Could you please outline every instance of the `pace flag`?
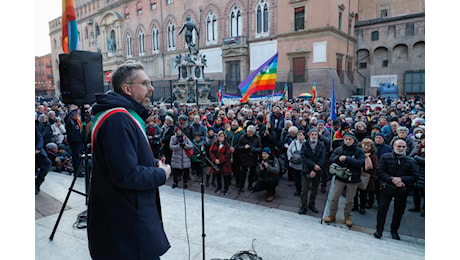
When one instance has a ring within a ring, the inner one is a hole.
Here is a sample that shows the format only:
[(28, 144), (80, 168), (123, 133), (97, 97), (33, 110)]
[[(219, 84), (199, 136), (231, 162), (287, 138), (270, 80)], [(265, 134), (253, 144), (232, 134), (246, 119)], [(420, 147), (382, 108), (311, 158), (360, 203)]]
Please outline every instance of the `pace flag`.
[(62, 29), (62, 45), (64, 53), (68, 53), (74, 50), (81, 50), (78, 32), (74, 0), (62, 0), (62, 15), (61, 19)]
[(219, 105), (223, 105), (222, 98), (222, 84), (220, 83), (218, 92), (217, 94)]
[(242, 94), (242, 98), (239, 102), (243, 103), (248, 101), (250, 96), (255, 93), (259, 91), (268, 90), (274, 90), (275, 87), (277, 74), (276, 75), (277, 69), (278, 53), (277, 53), (264, 63), (256, 70), (247, 77), (244, 81), (240, 83), (238, 87)]
[(284, 92), (283, 90), (284, 101), (287, 102), (288, 102), (289, 97), (288, 94), (288, 90), (287, 81), (285, 84)]
[(317, 97), (316, 90), (316, 81), (315, 79), (312, 89), (312, 96), (313, 94), (312, 99), (312, 104), (316, 103), (316, 95)]

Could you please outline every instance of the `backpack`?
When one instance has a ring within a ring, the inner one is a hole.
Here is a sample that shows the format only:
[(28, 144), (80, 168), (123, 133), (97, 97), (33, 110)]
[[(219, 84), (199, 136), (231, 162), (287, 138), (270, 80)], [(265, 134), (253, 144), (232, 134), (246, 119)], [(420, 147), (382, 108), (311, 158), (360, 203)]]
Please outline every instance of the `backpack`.
[(302, 157), (300, 149), (299, 151), (297, 147), (297, 143), (295, 140), (294, 143), (296, 150), (292, 153), (290, 161), (293, 164), (301, 164), (302, 162)]

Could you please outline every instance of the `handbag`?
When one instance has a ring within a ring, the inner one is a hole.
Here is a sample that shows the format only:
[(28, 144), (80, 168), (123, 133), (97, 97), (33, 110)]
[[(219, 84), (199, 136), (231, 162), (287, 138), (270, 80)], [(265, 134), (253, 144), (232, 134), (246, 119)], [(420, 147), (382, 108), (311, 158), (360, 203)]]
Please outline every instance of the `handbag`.
[(302, 159), (301, 152), (298, 150), (297, 145), (297, 144), (294, 140), (294, 143), (296, 150), (292, 153), (290, 161), (293, 164), (300, 164), (302, 163)]
[(361, 181), (358, 185), (358, 189), (362, 190), (366, 190), (368, 186), (370, 180), (370, 176), (371, 176), (369, 173), (363, 172), (361, 174)]
[(338, 164), (334, 163), (332, 163), (329, 168), (329, 172), (332, 174), (334, 174), (338, 177), (345, 179), (348, 179), (350, 182), (351, 180), (352, 172), (348, 169), (345, 167), (339, 166)]

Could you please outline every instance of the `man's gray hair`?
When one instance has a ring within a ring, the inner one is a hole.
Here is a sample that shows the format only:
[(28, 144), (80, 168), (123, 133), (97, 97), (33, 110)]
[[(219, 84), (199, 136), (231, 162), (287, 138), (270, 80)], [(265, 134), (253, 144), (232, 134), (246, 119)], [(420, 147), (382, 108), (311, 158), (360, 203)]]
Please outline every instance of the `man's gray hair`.
[(173, 123), (174, 121), (172, 117), (170, 116), (166, 116), (165, 119), (165, 121), (169, 121)]
[(123, 84), (131, 82), (137, 77), (137, 70), (144, 70), (144, 67), (141, 63), (132, 61), (133, 60), (129, 60), (124, 63), (125, 64), (120, 65), (113, 74), (111, 80), (112, 78), (112, 87), (114, 91), (115, 92), (123, 95), (124, 94), (121, 87)]
[(397, 132), (402, 131), (406, 132), (408, 134), (409, 133), (409, 129), (407, 127), (401, 126), (397, 128)]

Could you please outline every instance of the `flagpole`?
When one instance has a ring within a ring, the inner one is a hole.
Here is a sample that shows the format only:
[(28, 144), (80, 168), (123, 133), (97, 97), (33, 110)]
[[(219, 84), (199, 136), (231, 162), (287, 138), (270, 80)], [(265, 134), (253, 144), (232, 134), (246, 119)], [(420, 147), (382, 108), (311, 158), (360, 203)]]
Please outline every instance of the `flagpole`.
[(331, 109), (330, 113), (331, 121), (331, 136), (330, 149), (332, 149), (333, 139), (334, 132), (333, 125), (334, 122), (336, 118), (336, 112), (335, 110), (336, 106), (335, 102), (336, 102), (335, 96), (334, 83), (334, 78), (332, 81), (331, 104)]

